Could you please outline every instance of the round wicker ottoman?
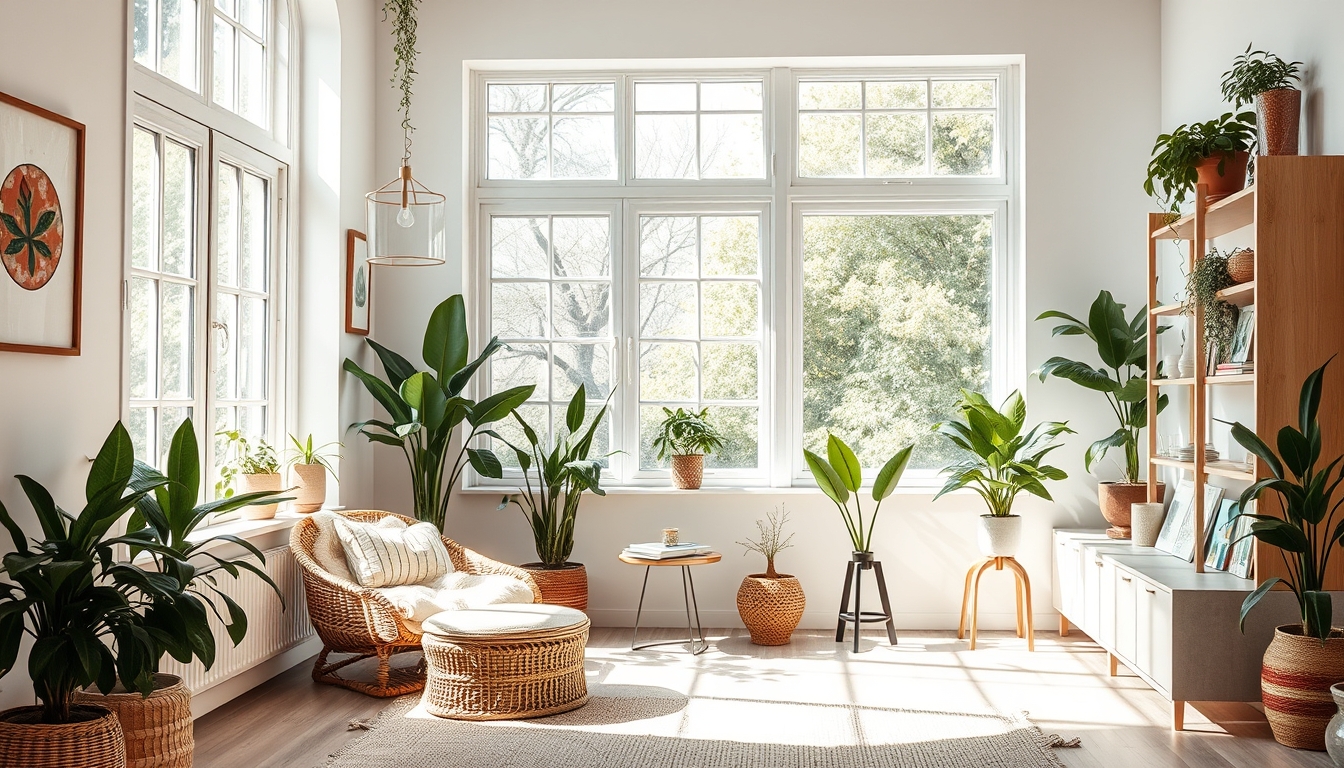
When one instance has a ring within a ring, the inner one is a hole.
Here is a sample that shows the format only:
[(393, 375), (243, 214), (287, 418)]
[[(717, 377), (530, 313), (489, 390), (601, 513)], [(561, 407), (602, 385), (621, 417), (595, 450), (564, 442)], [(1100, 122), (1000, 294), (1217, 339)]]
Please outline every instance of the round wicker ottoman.
[(545, 604), (509, 604), (439, 613), (423, 622), (423, 648), (428, 670), (422, 702), (428, 712), (441, 717), (466, 720), (521, 719), (551, 715), (578, 708), (588, 702), (584, 668), (584, 655), (590, 622), (584, 613), (570, 608)]

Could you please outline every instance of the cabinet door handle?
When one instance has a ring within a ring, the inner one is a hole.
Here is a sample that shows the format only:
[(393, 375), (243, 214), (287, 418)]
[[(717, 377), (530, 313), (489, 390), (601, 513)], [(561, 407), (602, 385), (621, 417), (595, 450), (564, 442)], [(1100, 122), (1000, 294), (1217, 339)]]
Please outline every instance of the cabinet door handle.
[(1155, 594), (1155, 590), (1153, 589), (1145, 588), (1145, 591), (1150, 594)]
[(1125, 582), (1131, 582), (1133, 578), (1125, 576), (1121, 576), (1121, 580)]
[(1098, 560), (1093, 563), (1098, 567), (1102, 567), (1103, 565), (1102, 561)]

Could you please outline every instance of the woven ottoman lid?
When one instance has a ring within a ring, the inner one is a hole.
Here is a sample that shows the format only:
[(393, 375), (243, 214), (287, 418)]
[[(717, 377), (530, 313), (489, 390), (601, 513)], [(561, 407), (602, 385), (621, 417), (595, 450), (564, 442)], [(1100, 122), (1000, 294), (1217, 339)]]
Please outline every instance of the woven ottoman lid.
[(522, 634), (562, 629), (587, 624), (589, 619), (583, 612), (567, 607), (545, 604), (501, 604), (479, 608), (444, 611), (430, 617), (423, 622), (422, 631), (426, 634), (446, 636), (486, 636)]

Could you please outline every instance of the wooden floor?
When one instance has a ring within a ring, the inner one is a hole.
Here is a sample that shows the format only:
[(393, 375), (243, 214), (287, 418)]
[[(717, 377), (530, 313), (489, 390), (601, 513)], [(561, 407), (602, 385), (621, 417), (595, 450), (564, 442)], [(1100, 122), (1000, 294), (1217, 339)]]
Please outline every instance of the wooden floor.
[[(1077, 632), (1065, 639), (1044, 631), (1037, 634), (1034, 654), (1010, 633), (982, 633), (978, 649), (972, 652), (950, 632), (904, 632), (897, 647), (889, 647), (881, 633), (865, 633), (858, 655), (820, 631), (799, 632), (791, 645), (768, 649), (751, 645), (742, 630), (709, 631), (711, 650), (695, 658), (676, 646), (631, 653), (629, 629), (594, 629), (588, 647), (588, 673), (592, 682), (664, 686), (692, 696), (731, 693), (765, 699), (803, 695), (816, 702), (966, 711), (1026, 711), (1044, 731), (1082, 739), (1082, 748), (1056, 750), (1062, 761), (1070, 767), (1275, 768), (1332, 766), (1326, 754), (1294, 751), (1274, 743), (1260, 710), (1248, 704), (1195, 704), (1188, 709), (1184, 733), (1169, 732), (1170, 704), (1122, 667), (1118, 678), (1108, 677), (1106, 653)], [(348, 729), (349, 721), (375, 717), (388, 702), (312, 682), (309, 663), (292, 669), (196, 722), (196, 768), (317, 768), (325, 765), (329, 755), (363, 731)], [(678, 636), (675, 630), (651, 630), (648, 639), (670, 639)], [(781, 665), (780, 660), (804, 660), (807, 664)]]

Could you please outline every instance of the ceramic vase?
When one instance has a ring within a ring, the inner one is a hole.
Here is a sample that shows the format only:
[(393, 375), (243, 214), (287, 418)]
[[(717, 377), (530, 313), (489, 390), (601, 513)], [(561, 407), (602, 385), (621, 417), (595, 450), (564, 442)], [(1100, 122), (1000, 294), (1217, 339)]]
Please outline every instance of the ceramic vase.
[(294, 493), (293, 511), (300, 513), (310, 513), (318, 511), (326, 500), (326, 479), (327, 471), (325, 467), (319, 464), (294, 464), (292, 468), (295, 488)]
[[(250, 474), (241, 473), (236, 476), (237, 493), (242, 494), (261, 491), (266, 491), (278, 494), (282, 489), (282, 476), (278, 473)], [(239, 511), (241, 518), (247, 520), (264, 520), (274, 518), (278, 507), (278, 503), (273, 504), (251, 505), (243, 506)]]
[(1328, 724), (1325, 735), (1326, 748), (1336, 768), (1344, 768), (1344, 684), (1336, 684), (1331, 687), (1330, 691), (1335, 705), (1338, 709)]
[(1132, 545), (1138, 547), (1154, 547), (1160, 532), (1161, 527), (1165, 517), (1163, 502), (1144, 503), (1134, 503), (1131, 508), (1131, 525)]
[(1191, 334), (1187, 334), (1184, 339), (1182, 351), (1178, 370), (1180, 378), (1194, 378), (1197, 366), (1197, 359), (1194, 341)]
[(986, 514), (980, 517), (977, 541), (982, 553), (985, 557), (1015, 557), (1020, 545), (1022, 517), (1015, 515), (998, 517)]

